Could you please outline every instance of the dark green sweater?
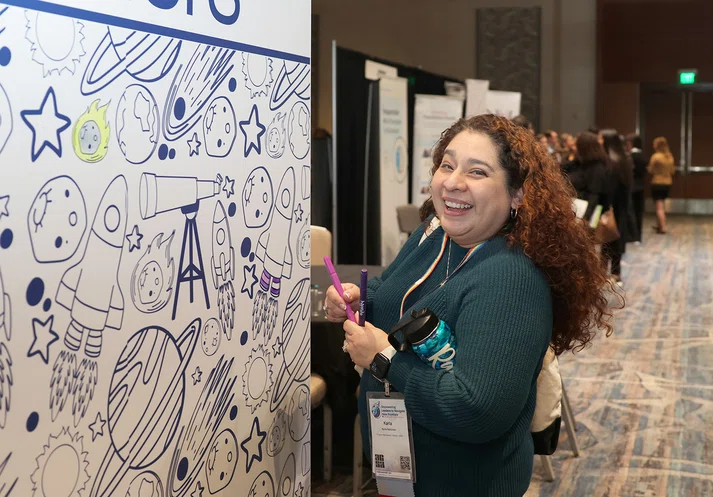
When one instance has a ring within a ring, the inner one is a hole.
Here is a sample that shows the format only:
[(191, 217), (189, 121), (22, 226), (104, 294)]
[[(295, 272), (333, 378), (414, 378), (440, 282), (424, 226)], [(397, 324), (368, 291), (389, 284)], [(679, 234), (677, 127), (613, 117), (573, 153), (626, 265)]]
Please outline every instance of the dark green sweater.
[[(412, 417), (417, 482), (415, 488), (417, 497), (510, 497), (523, 495), (530, 483), (534, 451), (529, 430), (536, 402), (536, 382), (552, 332), (552, 307), (550, 290), (544, 276), (520, 250), (508, 248), (504, 238), (497, 237), (487, 242), (442, 288), (429, 293), (445, 278), (448, 249), (432, 275), (418, 292), (408, 300), (405, 310), (429, 308), (450, 326), (458, 340), (456, 363), (452, 373), (434, 370), (409, 351), (394, 356), (388, 377), (393, 389), (404, 393), (408, 412)], [(440, 227), (419, 246), (423, 228), (419, 228), (410, 238), (395, 260), (382, 275), (369, 281), (367, 319), (386, 332), (399, 320), (400, 304), (407, 289), (424, 274), (438, 255), (444, 234)], [(370, 453), (366, 391), (384, 391), (383, 385), (372, 377), (367, 370), (362, 376), (359, 402), (365, 450)], [(453, 243), (450, 267), (452, 272), (467, 251)]]

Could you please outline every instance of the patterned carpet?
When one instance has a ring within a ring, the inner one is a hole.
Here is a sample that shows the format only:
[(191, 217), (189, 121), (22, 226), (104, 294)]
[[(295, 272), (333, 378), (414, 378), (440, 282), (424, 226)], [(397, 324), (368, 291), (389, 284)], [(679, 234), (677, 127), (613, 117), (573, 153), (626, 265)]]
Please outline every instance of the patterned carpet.
[[(669, 219), (669, 235), (655, 235), (650, 227), (653, 219), (646, 219), (644, 244), (628, 246), (622, 270), (628, 306), (616, 315), (615, 334), (608, 338), (601, 336), (586, 350), (575, 355), (569, 354), (560, 358), (560, 366), (577, 424), (577, 434), (581, 455), (574, 458), (563, 427), (558, 451), (551, 457), (556, 481), (544, 482), (541, 460), (536, 458), (529, 497), (713, 497), (713, 249), (713, 218), (673, 217)], [(351, 477), (338, 476), (331, 485), (315, 487), (314, 495), (333, 496), (350, 495)]]

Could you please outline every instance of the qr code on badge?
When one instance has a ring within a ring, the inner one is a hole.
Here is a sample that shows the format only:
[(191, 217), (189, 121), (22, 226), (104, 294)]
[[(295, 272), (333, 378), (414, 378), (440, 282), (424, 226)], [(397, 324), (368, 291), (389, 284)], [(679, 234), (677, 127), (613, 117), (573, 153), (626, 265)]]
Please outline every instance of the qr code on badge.
[(400, 456), (400, 466), (401, 470), (409, 470), (410, 472), (411, 466), (411, 461), (409, 456)]
[(375, 454), (375, 462), (376, 468), (383, 469), (385, 469), (385, 464), (384, 455), (380, 454)]

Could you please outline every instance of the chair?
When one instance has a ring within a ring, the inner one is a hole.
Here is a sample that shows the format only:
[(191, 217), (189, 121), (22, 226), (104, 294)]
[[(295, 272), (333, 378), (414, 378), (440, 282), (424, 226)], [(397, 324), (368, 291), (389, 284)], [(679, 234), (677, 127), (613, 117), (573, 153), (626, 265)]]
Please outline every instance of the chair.
[(419, 207), (411, 204), (397, 206), (397, 218), (400, 231), (410, 236), (419, 226), (421, 222), (419, 211)]
[(324, 256), (332, 256), (332, 233), (324, 227), (311, 225), (310, 227), (311, 247), (311, 266), (324, 266)]
[(324, 379), (319, 375), (312, 373), (310, 377), (311, 409), (313, 410), (321, 406), (323, 410), (323, 475), (325, 482), (331, 481), (332, 469), (332, 411), (325, 399), (327, 390), (327, 385)]
[[(575, 457), (578, 457), (580, 453), (578, 443), (576, 436), (576, 423), (566, 391), (564, 384), (562, 381), (562, 416), (568, 435), (569, 443)], [(541, 455), (541, 459), (544, 469), (546, 481), (554, 481), (555, 477), (550, 458), (550, 456), (545, 455)]]

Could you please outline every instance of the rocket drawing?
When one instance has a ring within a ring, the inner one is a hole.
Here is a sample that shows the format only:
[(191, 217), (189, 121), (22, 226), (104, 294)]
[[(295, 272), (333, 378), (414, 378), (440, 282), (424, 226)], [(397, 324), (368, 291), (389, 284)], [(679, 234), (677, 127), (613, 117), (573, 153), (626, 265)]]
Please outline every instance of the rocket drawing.
[(234, 279), (235, 275), (235, 258), (227, 215), (222, 202), (218, 201), (215, 208), (213, 221), (212, 252), (211, 265), (214, 287), (217, 289), (222, 285)]

